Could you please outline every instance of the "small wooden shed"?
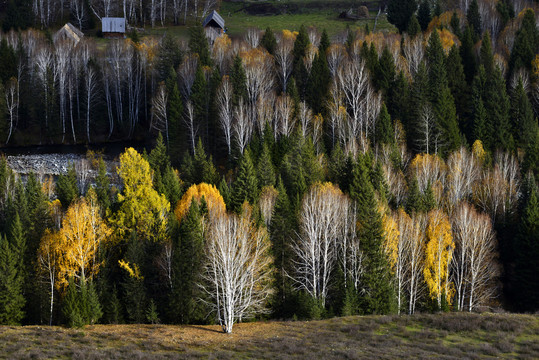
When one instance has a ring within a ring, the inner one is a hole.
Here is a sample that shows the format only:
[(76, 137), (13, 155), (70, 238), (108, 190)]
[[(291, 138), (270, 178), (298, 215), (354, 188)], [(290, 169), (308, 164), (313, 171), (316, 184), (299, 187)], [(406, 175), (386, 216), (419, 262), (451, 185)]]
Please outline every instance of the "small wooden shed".
[(102, 33), (105, 38), (126, 38), (126, 19), (119, 17), (102, 17)]
[(206, 18), (203, 23), (203, 27), (208, 31), (209, 30), (213, 30), (219, 34), (219, 35), (224, 33), (225, 31), (225, 22), (223, 18), (214, 10), (206, 17)]
[(76, 44), (81, 41), (81, 40), (84, 36), (84, 34), (76, 27), (70, 23), (66, 23), (61, 29), (54, 34), (53, 38), (53, 42), (55, 43), (59, 41), (71, 40), (72, 41)]

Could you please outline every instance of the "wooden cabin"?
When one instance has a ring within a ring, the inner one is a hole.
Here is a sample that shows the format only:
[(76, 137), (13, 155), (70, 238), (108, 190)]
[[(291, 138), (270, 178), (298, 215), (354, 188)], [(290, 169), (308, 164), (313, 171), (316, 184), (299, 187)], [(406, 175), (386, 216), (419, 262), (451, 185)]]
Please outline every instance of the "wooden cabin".
[(76, 27), (70, 23), (67, 23), (58, 31), (53, 35), (53, 42), (55, 43), (61, 41), (69, 40), (73, 41), (75, 45), (79, 43), (84, 36), (84, 34)]
[(102, 20), (102, 31), (103, 37), (108, 38), (126, 38), (126, 19), (119, 17), (103, 17)]
[(203, 26), (207, 32), (211, 30), (215, 31), (219, 36), (225, 32), (225, 22), (223, 18), (214, 10), (206, 17), (206, 18), (203, 23)]

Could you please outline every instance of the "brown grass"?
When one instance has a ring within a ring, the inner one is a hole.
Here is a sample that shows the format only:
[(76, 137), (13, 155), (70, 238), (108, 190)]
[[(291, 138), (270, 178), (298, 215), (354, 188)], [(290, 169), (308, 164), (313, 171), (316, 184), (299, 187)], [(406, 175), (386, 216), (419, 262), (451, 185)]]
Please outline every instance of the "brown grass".
[(429, 314), (409, 316), (374, 316), (335, 318), (327, 320), (306, 322), (263, 322), (236, 324), (232, 334), (223, 334), (218, 326), (126, 325), (98, 325), (77, 329), (37, 326), (15, 327), (0, 326), (0, 358), (19, 359), (33, 358), (38, 359), (60, 358), (79, 359), (186, 359), (206, 358), (221, 359), (256, 358), (261, 359), (318, 358), (330, 359), (397, 358), (433, 358), (446, 359), (496, 357), (501, 358), (539, 358), (539, 317), (527, 315), (489, 314), (454, 314)]

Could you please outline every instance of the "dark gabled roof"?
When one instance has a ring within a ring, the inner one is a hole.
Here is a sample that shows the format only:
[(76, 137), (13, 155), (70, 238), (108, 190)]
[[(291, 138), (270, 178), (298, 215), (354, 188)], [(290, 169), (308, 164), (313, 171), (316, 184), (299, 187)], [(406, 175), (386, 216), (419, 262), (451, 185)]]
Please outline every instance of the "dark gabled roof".
[(223, 18), (214, 10), (206, 17), (206, 18), (203, 23), (203, 27), (206, 27), (212, 20), (216, 22), (220, 27), (224, 29), (225, 25), (225, 22)]

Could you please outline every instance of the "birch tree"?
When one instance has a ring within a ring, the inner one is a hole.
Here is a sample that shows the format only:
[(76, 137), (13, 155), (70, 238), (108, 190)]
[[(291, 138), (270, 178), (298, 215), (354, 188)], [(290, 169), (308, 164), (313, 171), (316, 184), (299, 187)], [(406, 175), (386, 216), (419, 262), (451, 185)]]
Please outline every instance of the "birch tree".
[(455, 260), (452, 264), (456, 290), (457, 309), (462, 311), (467, 307), (470, 312), (478, 306), (482, 305), (493, 297), (495, 290), (493, 282), (498, 273), (497, 267), (494, 260), (496, 244), (491, 222), (488, 215), (477, 212), (473, 207), (466, 203), (461, 203), (457, 208), (452, 220), (453, 231), (455, 235)]
[(234, 121), (232, 126), (233, 132), (235, 136), (235, 141), (242, 155), (249, 142), (251, 138), (253, 131), (254, 124), (249, 117), (244, 101), (241, 98), (238, 105), (234, 110)]
[(152, 117), (151, 128), (157, 131), (165, 134), (166, 141), (168, 147), (169, 143), (169, 128), (167, 110), (168, 96), (166, 86), (163, 81), (159, 85), (157, 90), (155, 94), (152, 98)]
[(208, 303), (216, 314), (219, 323), (225, 333), (231, 333), (235, 322), (250, 318), (258, 314), (267, 312), (266, 303), (272, 293), (271, 284), (271, 270), (272, 258), (270, 254), (270, 243), (267, 231), (263, 228), (257, 228), (253, 220), (249, 206), (244, 206), (241, 216), (224, 213), (211, 219), (208, 225), (207, 240), (205, 253), (207, 259), (204, 269), (203, 282), (201, 286), (213, 302)]
[(217, 94), (217, 102), (219, 110), (219, 123), (223, 132), (228, 151), (229, 156), (232, 150), (231, 145), (233, 125), (233, 111), (232, 107), (233, 89), (228, 76), (224, 76), (219, 87)]
[(8, 116), (9, 127), (8, 134), (5, 144), (8, 144), (13, 132), (17, 122), (17, 109), (19, 104), (19, 100), (17, 90), (17, 80), (13, 77), (7, 82), (4, 94), (6, 107)]
[(294, 243), (292, 250), (295, 255), (293, 280), (297, 289), (305, 291), (324, 306), (327, 296), (332, 272), (335, 266), (337, 249), (336, 242), (343, 219), (346, 214), (348, 202), (343, 194), (337, 187), (330, 183), (315, 184), (303, 198), (300, 216), (300, 231), (298, 240)]
[(293, 67), (293, 56), (292, 52), (294, 45), (294, 39), (287, 35), (283, 34), (281, 38), (276, 47), (274, 57), (282, 87), (282, 91), (286, 93), (288, 83)]

